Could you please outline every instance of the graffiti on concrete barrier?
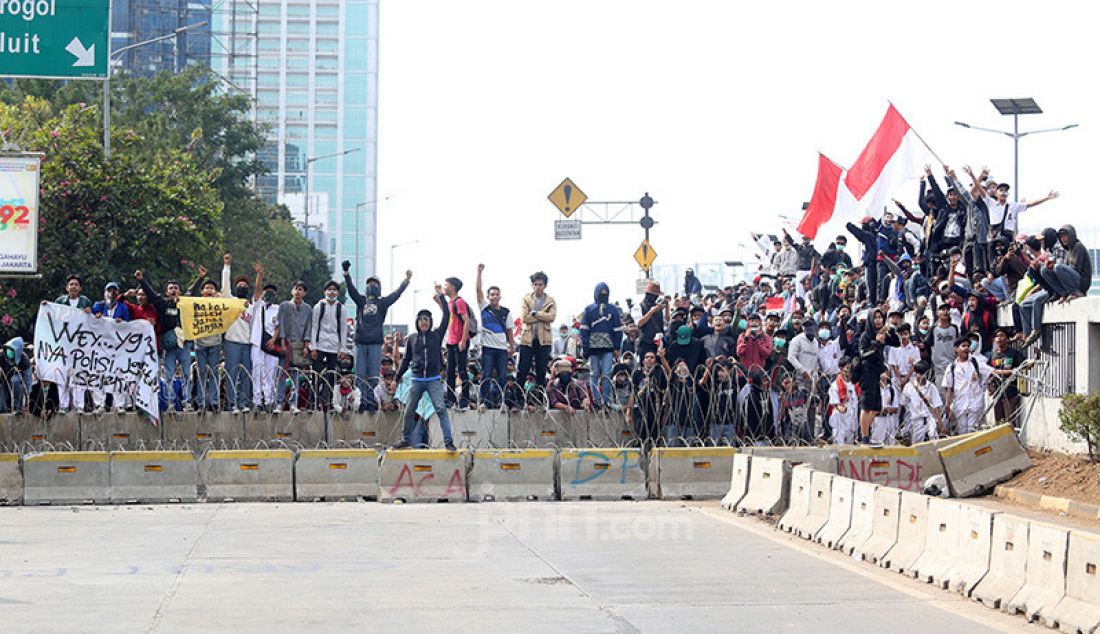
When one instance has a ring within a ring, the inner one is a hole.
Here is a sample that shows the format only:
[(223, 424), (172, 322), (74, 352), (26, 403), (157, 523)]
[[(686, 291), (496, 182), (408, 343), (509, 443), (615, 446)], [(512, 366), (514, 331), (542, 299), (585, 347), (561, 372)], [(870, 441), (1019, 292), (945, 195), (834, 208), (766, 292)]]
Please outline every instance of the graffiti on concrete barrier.
[[(411, 492), (412, 496), (417, 497), (422, 496), (423, 487), (434, 480), (435, 472), (429, 471), (415, 475), (409, 464), (404, 464), (401, 469), (396, 482), (389, 490), (389, 496), (394, 497), (400, 497), (397, 492)], [(455, 468), (449, 479), (446, 489), (436, 497), (448, 497), (454, 494), (465, 496), (465, 487), (461, 469)], [(437, 495), (432, 492), (429, 497)]]
[(921, 464), (915, 459), (909, 460), (892, 457), (887, 458), (871, 456), (865, 457), (842, 457), (838, 459), (838, 475), (849, 478), (910, 491), (918, 491), (922, 490)]
[(573, 487), (601, 478), (607, 481), (617, 478), (619, 484), (626, 483), (629, 469), (639, 466), (637, 462), (631, 462), (631, 458), (637, 452), (621, 451), (610, 453), (606, 453), (595, 451), (581, 451), (577, 453), (574, 477), (570, 483)]

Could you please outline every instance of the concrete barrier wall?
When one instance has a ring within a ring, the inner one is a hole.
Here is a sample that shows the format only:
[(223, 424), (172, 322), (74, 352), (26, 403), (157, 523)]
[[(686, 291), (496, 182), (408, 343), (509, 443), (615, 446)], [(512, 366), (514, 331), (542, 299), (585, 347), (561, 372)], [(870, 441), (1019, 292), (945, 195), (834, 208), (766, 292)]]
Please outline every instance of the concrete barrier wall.
[(754, 455), (752, 459), (748, 491), (736, 508), (738, 513), (756, 515), (766, 517), (783, 514), (788, 509), (792, 463), (779, 458)]
[(851, 526), (854, 481), (848, 478), (837, 476), (832, 478), (832, 485), (828, 519), (825, 524), (815, 537), (815, 541), (831, 549), (837, 547), (840, 540), (849, 530)]
[[(920, 451), (914, 447), (898, 447), (877, 448), (861, 447), (841, 448), (837, 454), (837, 474), (852, 479), (905, 490), (919, 492), (923, 490), (924, 472)], [(937, 467), (940, 459), (933, 454)]]
[(369, 448), (341, 448), (337, 449), (312, 449), (299, 451), (294, 467), (295, 500), (300, 501), (315, 501), (377, 499), (379, 492), (379, 452)]
[(29, 505), (48, 504), (110, 503), (110, 475), (109, 452), (44, 452), (23, 456), (24, 487), (24, 503)]
[(23, 502), (23, 477), (20, 462), (20, 455), (13, 453), (0, 453), (0, 505), (17, 505)]
[(726, 510), (732, 511), (736, 510), (737, 505), (747, 492), (750, 471), (751, 469), (751, 455), (743, 453), (739, 453), (734, 456), (732, 466), (732, 471), (729, 490), (721, 502), (721, 507)]
[(556, 499), (556, 479), (557, 457), (555, 451), (548, 449), (525, 449), (517, 450), (495, 449), (480, 449), (473, 452), (468, 479), (469, 499), (473, 501), (548, 501)]
[(463, 502), (467, 501), (467, 450), (452, 452), (431, 449), (415, 450), (388, 450), (383, 455), (380, 469), (379, 502), (436, 502), (440, 501)]
[(1041, 620), (1049, 626), (1053, 626), (1055, 608), (1065, 595), (1066, 583), (1066, 565), (1069, 533), (1067, 529), (1037, 522), (1030, 522), (1025, 574), (1023, 587), (1002, 607), (1011, 614), (1022, 614), (1030, 621)]
[(207, 501), (292, 501), (294, 496), (293, 483), (294, 454), (291, 450), (280, 449), (276, 450), (219, 450), (209, 451), (200, 463), (200, 481), (205, 487)]
[(655, 448), (651, 455), (651, 460), (655, 459), (657, 471), (657, 489), (656, 496), (662, 499), (715, 499), (723, 497), (728, 491), (733, 468), (733, 461), (738, 449), (731, 447), (700, 447), (698, 448)]
[(991, 608), (1007, 608), (1007, 602), (1015, 596), (1023, 586), (1025, 578), (1030, 526), (1029, 522), (1019, 517), (1007, 514), (998, 514), (993, 520), (993, 528), (991, 540), (989, 571), (971, 591), (971, 597)]
[(615, 500), (626, 499), (641, 500), (647, 498), (647, 485), (646, 474), (643, 467), (641, 450), (634, 448), (593, 448), (589, 449), (562, 449), (559, 454), (560, 466), (560, 492), (562, 500)]
[(995, 518), (1002, 514), (965, 503), (960, 505), (960, 515), (958, 541), (952, 559), (952, 564), (946, 573), (941, 577), (934, 579), (941, 587), (949, 588), (965, 596), (970, 596), (972, 589), (989, 573), (992, 545), (993, 523)]
[(1071, 531), (1069, 536), (1067, 559), (1066, 593), (1053, 611), (1053, 618), (1062, 630), (1068, 632), (1092, 632), (1100, 629), (1100, 535)]
[(141, 503), (194, 502), (198, 496), (198, 465), (192, 453), (185, 451), (119, 451), (110, 453), (110, 502), (115, 503)]
[(795, 533), (804, 539), (813, 540), (816, 535), (822, 528), (828, 520), (831, 500), (831, 490), (833, 478), (832, 474), (814, 470), (811, 475), (811, 481), (809, 501), (809, 510), (806, 516), (795, 525)]
[(881, 561), (881, 565), (895, 571), (908, 576), (915, 576), (914, 565), (923, 553), (927, 534), (928, 518), (928, 498), (920, 494), (902, 491), (901, 496), (897, 536), (897, 542)]
[(993, 486), (1009, 479), (1031, 466), (1031, 460), (1019, 442), (1011, 425), (1006, 424), (972, 434), (968, 437), (943, 447), (938, 450), (952, 497), (966, 497), (992, 490)]
[(939, 498), (928, 498), (927, 528), (924, 549), (921, 555), (911, 566), (913, 576), (924, 582), (931, 583), (934, 579), (942, 580), (955, 561), (959, 554), (957, 550), (960, 542), (961, 524), (961, 507), (958, 502)]
[(776, 524), (778, 529), (788, 533), (795, 533), (797, 528), (810, 512), (810, 504), (812, 487), (811, 483), (814, 470), (808, 465), (798, 465), (791, 470), (788, 498), (788, 508)]
[(875, 499), (878, 486), (871, 483), (856, 481), (853, 484), (851, 518), (849, 530), (838, 540), (836, 548), (861, 560), (863, 554), (857, 551), (872, 535), (876, 512)]

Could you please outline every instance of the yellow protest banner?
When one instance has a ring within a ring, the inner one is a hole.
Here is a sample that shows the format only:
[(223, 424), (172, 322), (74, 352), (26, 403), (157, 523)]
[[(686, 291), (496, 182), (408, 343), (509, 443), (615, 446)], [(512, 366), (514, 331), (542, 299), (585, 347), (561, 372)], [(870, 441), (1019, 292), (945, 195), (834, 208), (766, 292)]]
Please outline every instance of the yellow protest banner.
[(178, 302), (181, 324), (185, 340), (191, 340), (224, 333), (238, 318), (245, 308), (246, 301), (234, 298), (212, 297), (181, 297)]

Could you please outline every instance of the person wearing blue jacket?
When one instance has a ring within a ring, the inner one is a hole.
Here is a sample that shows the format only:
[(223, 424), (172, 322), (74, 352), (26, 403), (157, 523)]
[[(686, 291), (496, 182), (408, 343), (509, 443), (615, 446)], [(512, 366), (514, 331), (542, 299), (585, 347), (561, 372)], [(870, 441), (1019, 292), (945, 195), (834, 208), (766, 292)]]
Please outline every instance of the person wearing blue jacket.
[(596, 406), (602, 406), (603, 400), (602, 391), (611, 389), (611, 377), (613, 365), (617, 358), (622, 339), (621, 309), (609, 302), (610, 293), (608, 285), (600, 281), (594, 289), (594, 302), (586, 308), (582, 317), (580, 328), (583, 356), (588, 359), (591, 372), (591, 379), (595, 388), (593, 396)]
[(412, 371), (412, 383), (406, 403), (402, 441), (393, 447), (399, 449), (412, 447), (412, 437), (422, 438), (427, 435), (417, 430), (416, 411), (423, 394), (427, 393), (439, 418), (446, 451), (455, 451), (449, 417), (444, 398), (444, 389), (441, 375), (443, 366), (442, 353), (443, 343), (450, 321), (450, 314), (440, 285), (436, 284), (434, 301), (441, 307), (442, 317), (440, 325), (433, 330), (431, 310), (421, 309), (416, 316), (416, 331), (407, 337), (405, 350), (397, 376), (398, 385), (406, 372)]

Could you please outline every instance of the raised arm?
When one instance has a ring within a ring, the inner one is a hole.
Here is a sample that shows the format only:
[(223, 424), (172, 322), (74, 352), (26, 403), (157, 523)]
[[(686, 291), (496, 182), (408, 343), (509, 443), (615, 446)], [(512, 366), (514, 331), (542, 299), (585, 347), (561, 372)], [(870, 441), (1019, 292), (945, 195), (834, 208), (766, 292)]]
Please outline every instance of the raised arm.
[(434, 299), (439, 306), (442, 312), (441, 324), (436, 329), (436, 333), (443, 338), (446, 334), (450, 319), (450, 312), (442, 292), (441, 286), (437, 283), (435, 288), (436, 292)]
[(1040, 198), (1033, 201), (1028, 201), (1026, 204), (1027, 208), (1030, 208), (1036, 206), (1053, 199), (1057, 198), (1059, 195), (1058, 191), (1052, 190), (1045, 196)]
[(408, 286), (412, 276), (412, 271), (407, 269), (405, 278), (397, 289), (383, 299), (382, 302), (387, 307), (391, 305), (399, 299)]
[(484, 295), (483, 291), (482, 274), (485, 264), (479, 263), (477, 267), (476, 284), (476, 297), (479, 309), (483, 303), (485, 303)]
[(359, 293), (354, 284), (350, 275), (350, 268), (351, 264), (349, 260), (344, 260), (342, 263), (343, 275), (346, 287), (349, 297), (351, 297), (353, 301), (358, 306), (365, 302), (365, 298)]
[(253, 266), (256, 274), (255, 281), (255, 285), (253, 297), (253, 302), (258, 302), (262, 296), (262, 284), (264, 268), (260, 262), (255, 262)]

